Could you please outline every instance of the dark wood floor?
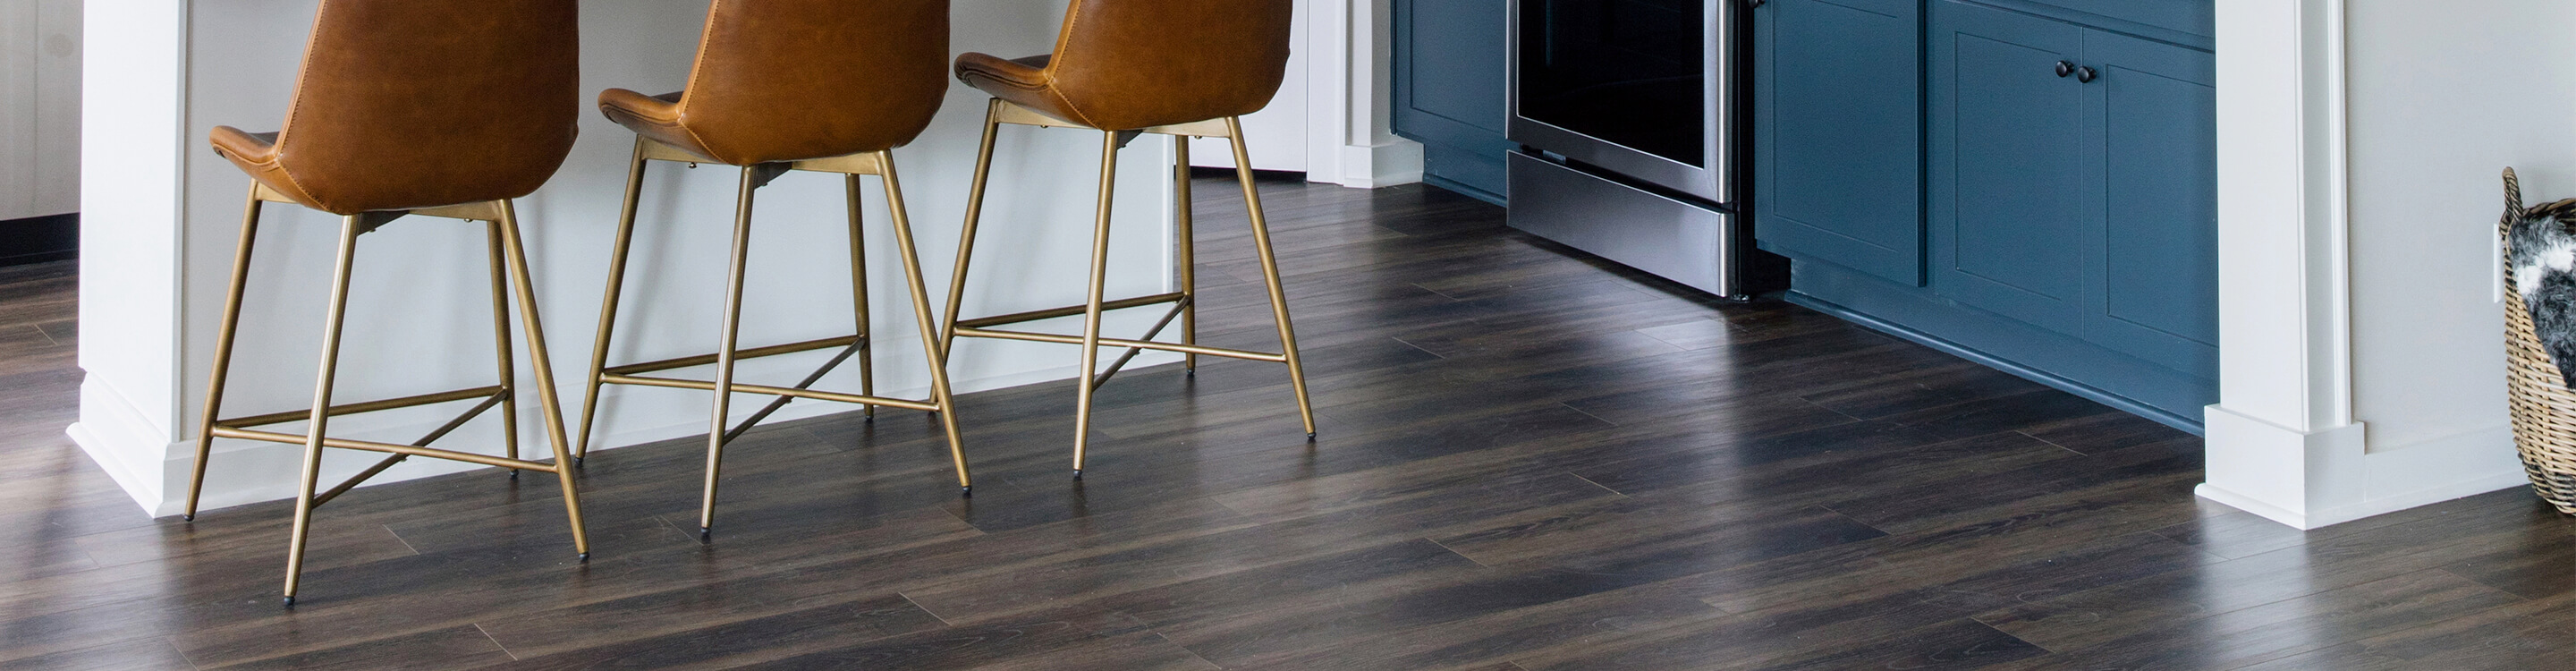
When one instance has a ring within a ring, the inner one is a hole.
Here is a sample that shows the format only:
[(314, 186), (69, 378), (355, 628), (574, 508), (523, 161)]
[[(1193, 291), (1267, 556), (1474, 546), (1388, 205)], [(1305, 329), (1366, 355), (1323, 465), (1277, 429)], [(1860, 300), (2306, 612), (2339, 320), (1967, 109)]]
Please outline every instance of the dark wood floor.
[[(491, 470), (361, 490), (321, 510), (302, 605), (283, 611), (275, 599), (289, 510), (281, 503), (215, 511), (192, 523), (148, 519), (61, 434), (75, 412), (73, 268), (60, 264), (0, 271), (0, 523), (20, 535), (0, 546), (0, 658), (8, 668), (663, 667), (1118, 669), (2186, 669), (2565, 669), (2576, 656), (2576, 533), (2522, 490), (2495, 493), (2305, 534), (2193, 498), (2202, 449), (2194, 437), (1792, 306), (1720, 304), (1506, 231), (1496, 208), (1422, 186), (1356, 191), (1281, 183), (1266, 188), (1320, 407), (1321, 440), (1306, 444), (1281, 369), (1265, 363), (1212, 361), (1192, 380), (1172, 366), (1128, 372), (1106, 388), (1088, 481), (1068, 480), (1069, 382), (971, 395), (961, 401), (980, 475), (975, 498), (957, 499), (939, 443), (919, 413), (890, 413), (873, 425), (837, 417), (765, 427), (731, 449), (723, 517), (712, 545), (691, 534), (701, 456), (691, 440), (619, 450), (595, 457), (583, 477), (597, 559), (574, 564), (550, 479), (511, 482)], [(1205, 187), (1209, 342), (1267, 346), (1267, 317), (1235, 203)]]

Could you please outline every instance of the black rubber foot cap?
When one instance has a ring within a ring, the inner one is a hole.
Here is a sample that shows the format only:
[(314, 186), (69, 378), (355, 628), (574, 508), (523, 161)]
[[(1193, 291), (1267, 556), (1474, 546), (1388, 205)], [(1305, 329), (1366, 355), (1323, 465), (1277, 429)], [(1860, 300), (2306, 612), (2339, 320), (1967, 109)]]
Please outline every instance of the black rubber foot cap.
[(518, 480), (520, 475), (520, 471), (514, 469), (509, 471), (509, 479), (514, 480)]
[(1314, 432), (1310, 432), (1306, 435), (1310, 442), (1315, 440), (1317, 438), (1317, 434)]
[(191, 514), (189, 515), (182, 515), (183, 521), (193, 521), (195, 515)]
[(1082, 469), (1074, 469), (1073, 480), (1080, 481), (1083, 477), (1083, 473)]
[(574, 457), (573, 462), (575, 467), (580, 469), (584, 465), (586, 457)]
[(576, 562), (585, 563), (590, 560), (591, 554), (588, 552), (583, 552), (578, 554)]
[(700, 531), (701, 540), (706, 540), (711, 539), (711, 528), (707, 527), (702, 527)]
[(961, 486), (961, 497), (971, 498), (973, 490), (971, 486)]
[(295, 605), (295, 597), (291, 596), (287, 596), (282, 598), (283, 606), (290, 608)]

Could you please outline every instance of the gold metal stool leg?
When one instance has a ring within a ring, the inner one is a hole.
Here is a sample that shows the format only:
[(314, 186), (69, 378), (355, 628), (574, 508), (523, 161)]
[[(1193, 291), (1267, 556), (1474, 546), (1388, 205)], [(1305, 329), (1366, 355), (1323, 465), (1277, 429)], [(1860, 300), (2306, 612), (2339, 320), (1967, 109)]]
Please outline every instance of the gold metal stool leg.
[(943, 366), (948, 361), (956, 336), (957, 323), (961, 318), (962, 304), (983, 203), (985, 198), (1000, 123), (999, 115), (1005, 102), (995, 99), (989, 102), (976, 164), (971, 184), (956, 262), (952, 269), (952, 276), (939, 342), (939, 353)]
[(590, 556), (585, 524), (573, 475), (572, 458), (563, 420), (563, 413), (537, 304), (537, 299), (513, 203), (501, 201), (501, 218), (496, 223), (501, 233), (508, 269), (516, 289), (520, 319), (530, 358), (548, 439), (554, 459), (553, 468), (562, 491), (569, 523), (579, 560), (586, 562)]
[(1316, 427), (1304, 373), (1288, 311), (1284, 289), (1264, 213), (1257, 190), (1247, 148), (1238, 119), (1230, 117), (1225, 121), (1230, 137), (1230, 142), (1237, 165), (1237, 174), (1248, 210), (1258, 256), (1271, 302), (1286, 364), (1289, 370), (1304, 426), (1310, 440), (1316, 436)]
[(595, 334), (590, 367), (587, 376), (582, 416), (572, 463), (579, 466), (586, 458), (603, 383), (602, 379), (607, 360), (639, 205), (641, 187), (647, 161), (645, 156), (647, 141), (639, 137), (631, 161), (624, 201), (614, 242), (608, 282), (604, 295), (602, 311)]
[[(501, 228), (497, 221), (486, 222), (487, 248), (498, 383), (501, 388), (500, 405), (505, 457), (519, 459), (518, 409), (508, 300), (503, 257), (504, 251)], [(513, 481), (519, 478), (520, 469), (510, 468), (507, 474)]]
[[(851, 174), (844, 176), (851, 264), (851, 278), (857, 341), (856, 346), (862, 396), (875, 396), (873, 356), (874, 335), (872, 325), (864, 236), (860, 175)], [(862, 404), (862, 412), (866, 421), (872, 422), (877, 412), (876, 404)]]
[[(963, 495), (972, 496), (971, 476), (962, 448), (962, 433), (955, 409), (951, 385), (944, 363), (944, 348), (934, 348), (938, 333), (908, 216), (891, 153), (879, 152), (882, 169), (880, 179), (888, 200), (891, 227), (896, 235), (898, 250), (903, 265), (920, 335), (923, 339), (931, 380), (931, 401), (938, 409), (937, 414), (947, 435), (954, 467)], [(858, 178), (853, 176), (849, 179), (854, 183)]]
[(1078, 393), (1073, 466), (1076, 480), (1080, 478), (1086, 460), (1092, 402), (1098, 385), (1097, 374), (1114, 191), (1117, 152), (1121, 144), (1118, 132), (1104, 131), (1091, 272), (1085, 314)]
[(197, 512), (207, 467), (214, 430), (220, 410), (238, 325), (263, 201), (258, 196), (258, 187), (255, 182), (247, 203), (214, 356), (214, 360), (200, 422), (189, 490), (182, 519), (192, 521)]
[[(1183, 345), (1195, 345), (1197, 332), (1195, 285), (1195, 249), (1193, 201), (1191, 187), (1192, 163), (1190, 153), (1191, 137), (1174, 135), (1173, 139), (1176, 157), (1174, 183), (1176, 203), (1175, 215), (1176, 261), (1178, 268), (1180, 292), (1184, 297), (1181, 307), (1182, 341)], [(1184, 352), (1185, 374), (1194, 376), (1200, 355), (1193, 352)]]
[(754, 167), (743, 167), (741, 172), (726, 298), (717, 354), (707, 458), (701, 516), (701, 539), (711, 536), (712, 520), (719, 479), (722, 454), (727, 437), (729, 402), (732, 391), (753, 208), (754, 193), (757, 187)]
[(309, 530), (328, 419), (355, 252), (356, 239), (360, 232), (360, 217), (348, 216), (343, 218), (315, 388), (308, 423), (308, 431), (291, 534), (283, 599), (285, 605), (292, 606), (299, 586), (303, 557)]

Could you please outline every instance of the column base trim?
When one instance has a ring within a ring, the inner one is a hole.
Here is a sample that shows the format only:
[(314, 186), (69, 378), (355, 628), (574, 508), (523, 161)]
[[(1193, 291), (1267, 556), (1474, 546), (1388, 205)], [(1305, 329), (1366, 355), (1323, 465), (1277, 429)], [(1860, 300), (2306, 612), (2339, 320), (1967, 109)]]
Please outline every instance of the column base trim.
[(2198, 496), (2304, 530), (2312, 529), (2527, 484), (2508, 427), (2496, 427), (2403, 445), (2370, 447), (2363, 422), (2309, 433), (2288, 428), (2213, 405), (2207, 408), (2207, 480), (2194, 490)]

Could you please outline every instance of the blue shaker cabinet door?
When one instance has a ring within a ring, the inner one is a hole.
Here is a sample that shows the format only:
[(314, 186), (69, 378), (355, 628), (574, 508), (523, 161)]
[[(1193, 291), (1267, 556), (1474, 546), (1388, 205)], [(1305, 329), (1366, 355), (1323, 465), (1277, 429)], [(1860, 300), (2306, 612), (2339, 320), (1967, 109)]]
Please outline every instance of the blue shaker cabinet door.
[(2216, 216), (2214, 56), (2205, 52), (2098, 30), (2086, 35), (2086, 62), (2103, 73), (2087, 89), (2086, 148), (2097, 155), (2086, 178), (2099, 198), (2085, 207), (2093, 238), (2083, 241), (2087, 265), (2102, 269), (2087, 288), (2087, 339), (2183, 372), (2214, 378), (2216, 366)]
[(1515, 146), (1506, 139), (1507, 0), (1396, 0), (1393, 6), (1393, 128), (1398, 134), (1426, 144), (1426, 172), (1432, 176), (1498, 196), (1506, 190), (1503, 156)]
[(1911, 286), (1922, 285), (1923, 232), (1921, 159), (1920, 10), (1916, 0), (1772, 0), (1754, 11), (1756, 57), (1756, 237), (1766, 250), (1848, 267)]
[(2082, 66), (2085, 30), (2076, 25), (1949, 0), (1937, 9), (1932, 32), (1930, 124), (1932, 180), (1928, 193), (1933, 288), (1954, 301), (2073, 336), (2083, 336), (2086, 278), (2097, 274), (2084, 255), (2087, 152), (2083, 143), (2087, 87), (2080, 74), (2058, 75)]

